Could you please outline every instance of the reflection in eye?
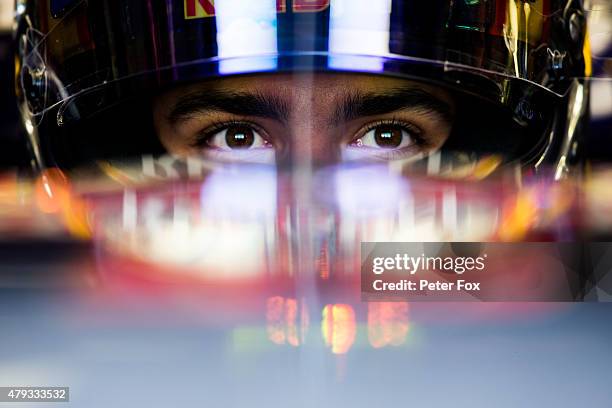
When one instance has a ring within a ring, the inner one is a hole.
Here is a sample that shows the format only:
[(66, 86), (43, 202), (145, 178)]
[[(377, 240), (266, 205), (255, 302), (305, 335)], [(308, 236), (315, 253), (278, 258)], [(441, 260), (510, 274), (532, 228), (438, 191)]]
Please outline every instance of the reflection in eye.
[(363, 136), (354, 141), (352, 145), (356, 147), (365, 147), (391, 149), (403, 148), (414, 144), (415, 142), (408, 131), (400, 126), (396, 125), (381, 125), (370, 130)]
[(428, 149), (427, 142), (419, 130), (407, 124), (392, 122), (394, 123), (380, 123), (370, 126), (361, 136), (350, 143), (343, 155), (345, 161), (359, 161), (382, 160), (387, 161), (405, 159), (417, 159), (422, 157)]
[(239, 162), (269, 164), (274, 163), (275, 152), (272, 144), (257, 131), (253, 125), (239, 123), (233, 124), (230, 123), (217, 126), (212, 130), (206, 131), (199, 139), (196, 144), (208, 158), (231, 162)]
[(233, 150), (240, 149), (245, 150), (249, 149), (266, 148), (271, 147), (269, 142), (263, 138), (260, 134), (251, 127), (247, 125), (232, 125), (226, 127), (223, 129), (205, 137), (204, 143), (207, 147), (224, 150)]

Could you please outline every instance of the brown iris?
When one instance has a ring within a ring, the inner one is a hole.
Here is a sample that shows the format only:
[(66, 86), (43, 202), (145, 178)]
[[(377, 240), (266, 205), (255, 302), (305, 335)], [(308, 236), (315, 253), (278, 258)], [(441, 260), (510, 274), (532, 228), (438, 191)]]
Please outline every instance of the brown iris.
[(226, 136), (225, 136), (228, 147), (235, 149), (245, 149), (251, 147), (254, 143), (255, 138), (253, 130), (246, 126), (234, 126), (227, 129)]
[(378, 146), (385, 148), (395, 148), (399, 146), (402, 142), (402, 129), (395, 126), (380, 126), (375, 129), (375, 133), (374, 137), (376, 142)]

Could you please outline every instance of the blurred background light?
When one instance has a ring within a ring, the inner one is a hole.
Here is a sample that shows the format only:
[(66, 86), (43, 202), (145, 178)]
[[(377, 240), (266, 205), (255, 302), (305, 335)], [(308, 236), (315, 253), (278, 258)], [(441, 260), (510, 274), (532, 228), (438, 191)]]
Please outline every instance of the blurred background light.
[(607, 0), (595, 0), (586, 5), (588, 11), (589, 33), (592, 54), (596, 56), (603, 54), (607, 51), (609, 51), (612, 44), (612, 32), (609, 30), (612, 23), (612, 4)]
[(356, 336), (356, 321), (354, 309), (349, 304), (327, 304), (322, 311), (322, 316), (321, 327), (323, 339), (325, 343), (331, 350), (333, 354), (346, 354), (354, 344)]
[(275, 55), (277, 51), (277, 37), (276, 0), (218, 0), (214, 2), (216, 14), (218, 49), (218, 54), (221, 60), (219, 69), (222, 74), (237, 73), (251, 71), (261, 71), (272, 70), (277, 67), (277, 60)]
[(368, 71), (382, 71), (383, 65), (383, 57), (389, 53), (389, 33), (391, 6), (391, 0), (374, 2), (367, 0), (332, 0), (331, 5), (330, 31), (329, 42), (329, 51), (333, 56), (330, 60), (329, 64), (331, 68), (342, 69), (354, 69)]
[(10, 0), (2, 0), (0, 3), (0, 31), (9, 31), (12, 25), (13, 11), (13, 2)]

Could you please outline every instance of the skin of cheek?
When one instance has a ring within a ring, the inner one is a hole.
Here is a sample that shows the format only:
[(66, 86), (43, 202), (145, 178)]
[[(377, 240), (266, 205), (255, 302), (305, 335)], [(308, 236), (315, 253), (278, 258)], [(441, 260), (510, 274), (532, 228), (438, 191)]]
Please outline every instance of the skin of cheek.
[(170, 123), (167, 119), (170, 107), (173, 105), (174, 98), (169, 95), (164, 95), (159, 97), (154, 101), (153, 108), (154, 126), (160, 141), (167, 151), (173, 154), (182, 155), (188, 154), (191, 149), (184, 141), (187, 136), (183, 134)]
[(414, 120), (415, 124), (420, 127), (424, 134), (428, 135), (428, 140), (426, 140), (427, 145), (425, 147), (428, 152), (434, 151), (440, 149), (450, 135), (452, 127), (452, 123), (445, 122), (435, 115), (427, 115), (424, 117)]

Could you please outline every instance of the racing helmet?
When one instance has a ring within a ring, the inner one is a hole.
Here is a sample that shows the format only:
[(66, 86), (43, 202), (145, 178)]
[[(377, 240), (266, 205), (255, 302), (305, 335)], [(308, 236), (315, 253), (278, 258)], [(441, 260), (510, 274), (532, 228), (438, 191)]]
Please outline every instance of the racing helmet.
[(501, 156), (504, 163), (514, 163), (533, 170), (545, 165), (554, 166), (556, 177), (563, 177), (579, 159), (588, 101), (588, 78), (591, 72), (585, 13), (581, 0), (433, 0), (427, 3), (411, 0), (169, 0), (161, 2), (129, 0), (16, 0), (15, 36), (18, 52), (16, 59), (16, 90), (36, 169), (52, 166), (67, 168), (101, 159), (165, 153), (152, 125), (151, 99), (161, 91), (183, 84), (243, 75), (286, 73), (357, 73), (409, 79), (444, 87), (455, 97), (456, 111), (452, 131), (441, 151), (474, 157)]

